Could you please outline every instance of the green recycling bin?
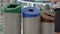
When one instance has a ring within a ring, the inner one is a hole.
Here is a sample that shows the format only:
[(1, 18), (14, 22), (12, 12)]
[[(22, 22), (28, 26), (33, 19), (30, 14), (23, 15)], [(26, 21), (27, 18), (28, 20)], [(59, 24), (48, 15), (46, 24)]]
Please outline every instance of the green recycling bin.
[(4, 7), (4, 15), (5, 23), (4, 21), (5, 26), (4, 31), (5, 29), (4, 34), (21, 34), (21, 4), (8, 4), (8, 5)]

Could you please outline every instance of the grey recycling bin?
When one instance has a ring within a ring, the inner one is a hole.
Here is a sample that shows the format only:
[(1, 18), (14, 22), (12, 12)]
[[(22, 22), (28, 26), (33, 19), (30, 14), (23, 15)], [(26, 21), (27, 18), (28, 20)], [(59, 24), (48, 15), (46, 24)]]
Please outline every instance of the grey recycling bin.
[(38, 8), (32, 7), (27, 7), (23, 9), (23, 34), (42, 34), (42, 29), (40, 19), (40, 10)]
[(21, 5), (19, 4), (8, 4), (8, 5), (4, 7), (4, 18), (5, 22), (3, 23), (5, 24), (4, 31), (5, 29), (4, 34), (21, 34), (21, 21), (20, 23), (21, 19)]
[(55, 14), (51, 12), (50, 12), (42, 12), (41, 14), (43, 22), (42, 20), (42, 34), (55, 34), (54, 29), (54, 22), (53, 21), (55, 20), (54, 16), (51, 16)]

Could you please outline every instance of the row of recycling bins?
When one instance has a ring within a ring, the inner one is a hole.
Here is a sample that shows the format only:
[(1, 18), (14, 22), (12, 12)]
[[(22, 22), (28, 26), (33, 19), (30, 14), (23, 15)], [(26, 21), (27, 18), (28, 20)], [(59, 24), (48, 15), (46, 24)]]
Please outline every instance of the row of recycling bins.
[[(33, 7), (26, 7), (21, 10), (21, 5), (22, 4), (9, 4), (5, 6), (4, 9), (4, 18), (5, 16), (4, 21), (3, 25), (4, 25), (3, 31), (0, 31), (1, 34), (3, 33), (4, 34), (21, 34), (21, 12), (22, 10), (23, 16), (23, 34), (55, 34), (54, 29), (54, 23), (44, 23), (42, 24), (40, 21), (41, 17), (40, 19), (40, 13), (41, 13), (40, 9)], [(43, 27), (41, 26), (43, 25)]]

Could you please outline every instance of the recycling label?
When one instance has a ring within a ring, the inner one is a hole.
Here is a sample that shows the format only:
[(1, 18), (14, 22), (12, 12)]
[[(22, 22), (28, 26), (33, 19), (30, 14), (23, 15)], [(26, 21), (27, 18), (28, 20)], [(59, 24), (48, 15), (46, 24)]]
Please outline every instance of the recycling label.
[(4, 34), (4, 24), (2, 23), (0, 23), (0, 34)]

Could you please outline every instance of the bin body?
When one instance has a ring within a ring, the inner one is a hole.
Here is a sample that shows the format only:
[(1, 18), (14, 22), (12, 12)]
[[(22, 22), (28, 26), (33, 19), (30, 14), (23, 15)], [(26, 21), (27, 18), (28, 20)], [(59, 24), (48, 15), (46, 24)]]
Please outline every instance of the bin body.
[(43, 22), (42, 25), (42, 34), (55, 34), (54, 29), (54, 23)]
[(31, 18), (24, 18), (24, 34), (41, 34), (41, 28), (40, 17), (35, 17)]
[[(24, 33), (22, 34), (41, 34), (42, 32), (42, 28), (41, 30), (42, 26), (41, 28), (40, 17), (40, 10), (36, 8), (32, 7), (26, 7), (28, 8), (24, 8), (23, 11), (23, 28), (24, 26), (23, 31)], [(31, 10), (35, 10), (33, 11), (31, 13)]]
[[(20, 23), (21, 19), (21, 9), (20, 5), (16, 4), (18, 5), (14, 4), (10, 4), (12, 5), (8, 7), (9, 6), (5, 7), (4, 11), (5, 10), (4, 14), (4, 18), (5, 22), (4, 20), (5, 28), (4, 26), (5, 30), (4, 28), (5, 31), (4, 34), (21, 34), (21, 21)], [(16, 5), (16, 7), (10, 7), (13, 6)]]

